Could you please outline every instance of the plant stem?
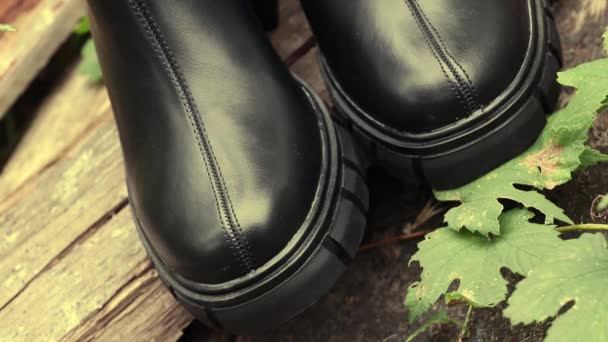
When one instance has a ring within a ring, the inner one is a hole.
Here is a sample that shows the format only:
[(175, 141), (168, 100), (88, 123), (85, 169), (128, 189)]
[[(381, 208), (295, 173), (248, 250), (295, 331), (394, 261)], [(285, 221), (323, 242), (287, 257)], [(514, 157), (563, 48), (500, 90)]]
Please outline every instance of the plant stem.
[(561, 233), (567, 232), (584, 230), (597, 231), (608, 231), (608, 225), (606, 224), (579, 224), (577, 225), (573, 225), (556, 228), (557, 231)]
[(464, 323), (463, 324), (461, 330), (460, 336), (459, 337), (458, 342), (462, 342), (463, 339), (467, 333), (470, 317), (473, 307), (472, 305), (469, 305), (468, 308)]

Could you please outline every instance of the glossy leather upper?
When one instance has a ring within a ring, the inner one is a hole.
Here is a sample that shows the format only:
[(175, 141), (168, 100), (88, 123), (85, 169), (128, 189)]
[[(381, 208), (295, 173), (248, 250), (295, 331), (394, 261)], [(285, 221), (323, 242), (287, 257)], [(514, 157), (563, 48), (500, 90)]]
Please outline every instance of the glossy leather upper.
[(507, 89), (522, 68), (530, 43), (532, 0), (301, 0), (330, 72), (345, 94), (364, 112), (379, 124), (397, 131), (416, 134), (440, 130), (474, 114), (479, 113)]
[(322, 150), (318, 119), (307, 97), (274, 52), (246, 0), (189, 0), (177, 1), (155, 0), (87, 0), (93, 34), (114, 110), (124, 154), (131, 201), (144, 233), (154, 250), (169, 267), (187, 279), (208, 284), (215, 284), (233, 280), (262, 266), (283, 249), (303, 223), (311, 208), (320, 180)]

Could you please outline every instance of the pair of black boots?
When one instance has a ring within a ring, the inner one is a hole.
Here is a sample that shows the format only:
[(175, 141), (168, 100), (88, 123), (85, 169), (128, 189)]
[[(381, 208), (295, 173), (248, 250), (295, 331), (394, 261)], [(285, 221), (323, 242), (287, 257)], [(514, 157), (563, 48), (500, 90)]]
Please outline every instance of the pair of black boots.
[(364, 180), (368, 160), (381, 164), (401, 178), (427, 182), (436, 189), (453, 188), (473, 180), (523, 151), (536, 139), (559, 96), (555, 75), (561, 64), (559, 41), (550, 12), (541, 0), (301, 0), (322, 52), (320, 62), (340, 119), (334, 120), (319, 97), (285, 67), (268, 42), (262, 27), (271, 28), (276, 24), (276, 0), (87, 0), (93, 33), (119, 129), (126, 165), (130, 200), (142, 240), (163, 281), (196, 317), (212, 327), (243, 334), (258, 332), (289, 319), (327, 293), (356, 253), (365, 229), (369, 195)]

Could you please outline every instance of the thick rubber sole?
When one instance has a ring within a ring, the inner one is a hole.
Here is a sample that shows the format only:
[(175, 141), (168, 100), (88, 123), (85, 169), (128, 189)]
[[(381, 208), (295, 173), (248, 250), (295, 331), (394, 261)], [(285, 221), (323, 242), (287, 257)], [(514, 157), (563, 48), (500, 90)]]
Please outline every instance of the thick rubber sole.
[[(404, 140), (385, 134), (369, 124), (364, 118), (374, 116), (361, 111), (341, 88), (321, 55), (320, 60), (322, 74), (328, 86), (330, 95), (338, 111), (346, 120), (354, 136), (364, 148), (372, 163), (382, 166), (393, 175), (409, 183), (428, 183), (433, 189), (444, 190), (458, 187), (473, 181), (520, 154), (535, 142), (545, 126), (547, 117), (554, 109), (558, 100), (560, 87), (556, 80), (556, 74), (562, 66), (562, 50), (555, 22), (546, 2), (539, 2), (536, 10), (539, 22), (537, 30), (538, 40), (534, 58), (530, 64), (530, 73), (519, 89), (510, 91), (513, 95), (509, 98), (493, 112), (485, 113), (485, 117), (493, 118), (494, 123), (481, 121), (475, 126), (467, 128), (467, 133), (455, 132), (452, 136), (442, 137), (440, 141), (426, 141), (422, 143)], [(427, 146), (439, 146), (433, 151), (425, 150)]]
[(336, 171), (331, 198), (324, 215), (319, 221), (322, 226), (317, 239), (310, 243), (308, 248), (309, 252), (296, 252), (292, 258), (285, 262), (290, 267), (280, 268), (240, 288), (212, 293), (196, 290), (196, 284), (185, 284), (182, 278), (171, 271), (156, 254), (143, 233), (136, 216), (134, 218), (144, 245), (161, 279), (177, 300), (183, 304), (196, 318), (210, 327), (242, 335), (254, 335), (277, 326), (305, 310), (323, 296), (328, 293), (355, 255), (363, 237), (366, 224), (366, 214), (369, 204), (369, 196), (358, 151), (350, 134), (344, 129), (333, 122), (321, 99), (309, 88), (302, 83), (304, 89), (319, 111), (319, 120), (326, 129), (328, 148), (333, 149)]

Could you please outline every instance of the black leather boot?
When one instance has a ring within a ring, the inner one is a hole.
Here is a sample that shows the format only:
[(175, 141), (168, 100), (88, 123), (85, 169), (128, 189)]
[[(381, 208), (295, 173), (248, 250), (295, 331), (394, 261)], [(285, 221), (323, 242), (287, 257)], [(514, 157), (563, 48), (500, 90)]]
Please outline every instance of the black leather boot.
[(258, 332), (287, 320), (310, 305), (330, 289), (358, 248), (364, 230), (368, 196), (351, 137), (333, 123), (321, 100), (305, 85), (290, 74), (269, 44), (250, 4), (241, 0), (166, 1), (162, 0), (87, 0), (93, 34), (113, 107), (123, 149), (131, 207), (144, 244), (161, 278), (179, 300), (198, 318), (210, 326), (241, 334)]
[(422, 178), (436, 189), (453, 188), (474, 180), (522, 152), (535, 141), (545, 124), (546, 114), (553, 110), (559, 94), (556, 73), (561, 66), (561, 49), (554, 21), (546, 4), (541, 0), (301, 0), (320, 47), (322, 69), (337, 108), (352, 122), (355, 131), (379, 163), (405, 178)]

